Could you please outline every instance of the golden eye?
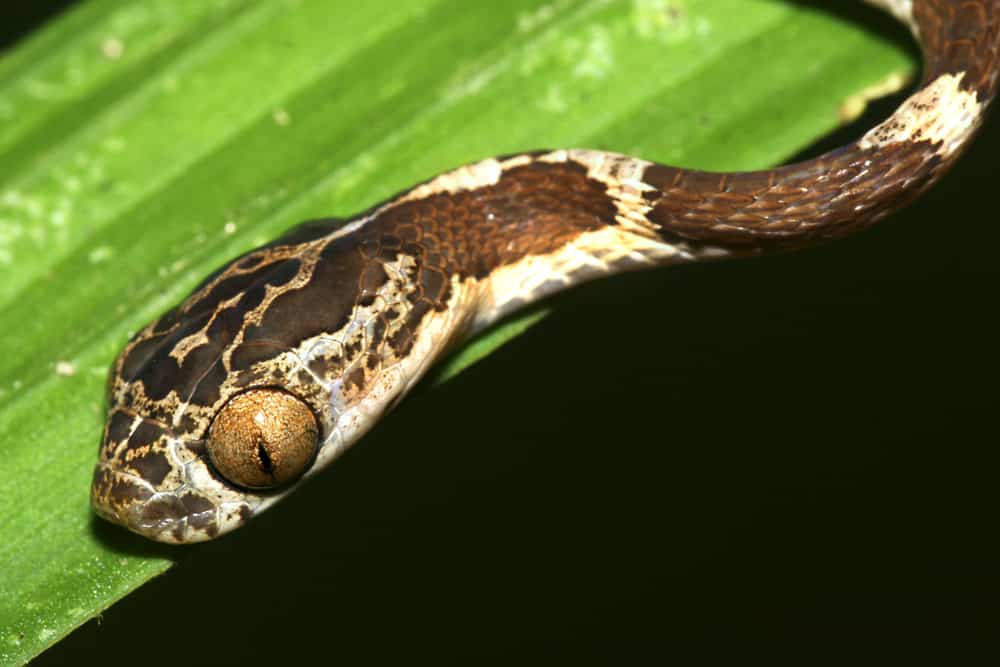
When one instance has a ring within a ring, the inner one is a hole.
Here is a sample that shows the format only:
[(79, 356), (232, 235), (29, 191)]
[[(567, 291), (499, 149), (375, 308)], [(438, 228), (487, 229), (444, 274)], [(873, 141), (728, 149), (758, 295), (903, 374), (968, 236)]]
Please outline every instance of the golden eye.
[(284, 391), (272, 388), (250, 390), (235, 396), (216, 415), (209, 430), (208, 451), (212, 463), (221, 475), (234, 484), (251, 489), (267, 489), (287, 484), (302, 475), (314, 458), (317, 450), (319, 431), (314, 414), (304, 402)]

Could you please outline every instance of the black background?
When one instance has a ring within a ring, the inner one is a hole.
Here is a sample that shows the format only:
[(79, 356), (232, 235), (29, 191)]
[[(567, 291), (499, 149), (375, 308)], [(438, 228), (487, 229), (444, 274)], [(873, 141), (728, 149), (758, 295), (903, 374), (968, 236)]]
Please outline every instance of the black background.
[(3, 6), (0, 23), (0, 50), (11, 48), (15, 45), (17, 41), (65, 9), (75, 4), (75, 0), (41, 0), (31, 3), (8, 3), (13, 6)]
[[(554, 316), (438, 389), (424, 384), (360, 446), (253, 526), (214, 543), (175, 550), (154, 546), (95, 520), (94, 531), (124, 553), (156, 553), (180, 560), (174, 570), (148, 584), (41, 656), (38, 664), (89, 663), (185, 664), (430, 655), (444, 662), (474, 656), (575, 654), (610, 659), (666, 649), (675, 638), (995, 638), (1000, 618), (1000, 547), (996, 529), (998, 333), (995, 313), (1000, 229), (995, 208), (1000, 127), (993, 121), (955, 171), (916, 206), (862, 236), (795, 255), (626, 275), (575, 291), (556, 300)], [(3, 26), (0, 45), (7, 46), (69, 2), (47, 2)]]

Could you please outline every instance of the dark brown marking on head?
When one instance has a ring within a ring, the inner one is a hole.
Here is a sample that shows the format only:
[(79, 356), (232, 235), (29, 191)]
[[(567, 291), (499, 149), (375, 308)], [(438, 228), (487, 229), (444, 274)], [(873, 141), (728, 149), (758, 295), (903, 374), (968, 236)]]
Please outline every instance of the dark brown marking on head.
[(301, 269), (302, 265), (301, 261), (293, 258), (285, 260), (270, 273), (267, 278), (266, 283), (273, 287), (280, 287), (292, 281), (298, 274)]
[(380, 314), (381, 315), (376, 316), (374, 323), (372, 326), (372, 341), (382, 341), (388, 328), (387, 318)]
[[(223, 378), (218, 369), (212, 368), (243, 326), (245, 315), (262, 303), (268, 286), (279, 287), (291, 281), (301, 269), (300, 259), (280, 259), (270, 262), (262, 260), (249, 265), (256, 267), (248, 272), (227, 277), (213, 285), (210, 277), (203, 285), (212, 285), (206, 294), (199, 297), (198, 290), (185, 302), (165, 315), (153, 328), (162, 331), (138, 342), (126, 352), (120, 363), (120, 375), (128, 382), (141, 382), (148, 397), (154, 401), (162, 400), (174, 388), (184, 399), (197, 389), (199, 402), (210, 402)], [(180, 365), (171, 354), (181, 341), (204, 328), (208, 324), (206, 332), (207, 342), (188, 352)], [(230, 266), (247, 265), (244, 257), (217, 271), (215, 276), (224, 275)], [(229, 308), (219, 309), (220, 304), (242, 294), (237, 304)]]
[(149, 501), (143, 506), (141, 517), (143, 523), (147, 525), (158, 525), (177, 521), (186, 515), (184, 507), (175, 496), (162, 496)]
[[(177, 341), (172, 337), (168, 338), (163, 334), (155, 334), (134, 344), (131, 348), (126, 348), (120, 361), (120, 368), (119, 373), (122, 379), (128, 382), (135, 380), (139, 374), (160, 351), (165, 348), (171, 349)], [(190, 329), (195, 330), (197, 326), (192, 325)], [(202, 321), (198, 326), (204, 325)]]
[(121, 363), (120, 375), (126, 381), (130, 382), (140, 378), (150, 367), (161, 363), (162, 358), (175, 348), (178, 342), (201, 329), (207, 322), (211, 314), (206, 312), (180, 319), (168, 333), (153, 335), (137, 343), (126, 351)]
[[(250, 271), (258, 267), (268, 259), (268, 253), (253, 252), (253, 253), (247, 255), (242, 258), (237, 260), (232, 263), (233, 268), (240, 271)], [(222, 270), (226, 270), (224, 266)]]
[(261, 287), (273, 267), (272, 263), (256, 267), (252, 272), (233, 275), (220, 281), (201, 299), (185, 304), (188, 313), (213, 312), (221, 303), (249, 290), (256, 286)]
[(141, 448), (156, 442), (164, 435), (164, 429), (161, 425), (149, 420), (142, 420), (128, 439), (128, 448), (133, 450)]
[(154, 486), (158, 486), (164, 480), (171, 469), (171, 465), (163, 452), (157, 451), (149, 451), (143, 455), (132, 459), (127, 462), (126, 466), (133, 469), (138, 476)]
[(443, 272), (434, 269), (424, 268), (419, 272), (419, 283), (425, 297), (432, 302), (437, 310), (443, 310), (446, 306), (450, 286), (447, 277)]
[(362, 337), (359, 335), (354, 335), (344, 346), (344, 351), (346, 359), (355, 359), (361, 353), (362, 347)]
[(390, 342), (397, 356), (404, 356), (409, 350), (412, 344), (415, 332), (419, 331), (419, 325), (423, 319), (433, 308), (433, 304), (425, 300), (420, 300), (413, 306), (407, 314), (399, 333), (394, 337), (390, 337)]
[(338, 350), (329, 354), (313, 358), (308, 365), (310, 370), (316, 375), (320, 377), (332, 377), (339, 372), (343, 365), (343, 356), (338, 347)]
[(272, 359), (288, 350), (283, 346), (269, 341), (259, 340), (250, 342), (245, 342), (234, 348), (230, 361), (232, 371), (240, 371), (249, 370), (254, 364)]
[(405, 325), (398, 328), (393, 334), (388, 337), (387, 342), (394, 352), (396, 356), (401, 358), (406, 356), (409, 352), (413, 344), (413, 332)]
[[(153, 323), (152, 334), (157, 335), (166, 333), (176, 325), (182, 314), (182, 304), (179, 304), (168, 311), (155, 322)], [(142, 332), (138, 332), (133, 338), (133, 340), (139, 336)]]
[(244, 291), (237, 305), (235, 311), (243, 313), (248, 313), (256, 308), (263, 303), (267, 293), (266, 286), (261, 284), (256, 284), (251, 286)]
[(363, 274), (367, 264), (359, 251), (356, 238), (348, 236), (329, 242), (321, 253), (321, 261), (317, 262), (310, 280), (300, 288), (289, 289), (275, 298), (264, 313), (259, 323), (247, 327), (244, 338), (245, 343), (261, 341), (292, 348), (304, 340), (326, 332), (335, 332), (347, 323), (358, 296), (358, 280)]
[[(187, 411), (180, 415), (176, 427), (176, 431), (182, 433), (193, 433), (198, 426), (198, 423), (192, 415), (190, 411)], [(189, 441), (188, 445), (189, 449), (193, 449), (193, 445)]]
[[(214, 311), (223, 302), (255, 288), (263, 289), (265, 285), (280, 286), (291, 280), (297, 273), (302, 263), (297, 259), (284, 259), (280, 256), (273, 256), (256, 249), (243, 258), (220, 268), (216, 273), (215, 278), (230, 271), (230, 267), (240, 267), (249, 259), (260, 259), (252, 264), (252, 270), (246, 269), (228, 276), (214, 284), (204, 296), (190, 299), (182, 305), (183, 312), (187, 315)], [(215, 277), (209, 277), (202, 285), (210, 285)], [(201, 286), (192, 293), (197, 296)]]
[(147, 487), (134, 483), (126, 476), (114, 474), (104, 466), (96, 466), (94, 472), (91, 491), (92, 503), (99, 512), (104, 513), (105, 506), (115, 510), (128, 506), (134, 503), (148, 500), (153, 494)]
[(113, 409), (106, 424), (105, 435), (105, 443), (118, 443), (126, 441), (129, 437), (134, 416), (119, 409)]
[[(163, 349), (142, 368), (140, 373), (130, 379), (133, 381), (138, 380), (142, 382), (147, 397), (154, 401), (159, 401), (165, 398), (173, 389), (179, 389), (179, 384), (185, 380), (179, 365), (174, 357), (169, 356), (169, 349)], [(192, 381), (197, 378), (188, 375), (187, 380)], [(193, 370), (193, 366), (188, 366), (189, 373)]]
[(215, 537), (218, 533), (218, 529), (215, 518), (215, 509), (212, 503), (206, 499), (200, 496), (189, 493), (181, 496), (180, 502), (186, 514), (189, 525), (196, 529), (206, 531), (211, 537)]
[(364, 388), (365, 372), (363, 366), (356, 366), (353, 370), (349, 371), (343, 379), (344, 381), (343, 385), (349, 392), (359, 392)]
[(144, 501), (152, 497), (152, 492), (146, 487), (130, 482), (127, 478), (120, 476), (113, 476), (109, 491), (110, 495), (120, 504), (136, 501)]
[(367, 263), (361, 275), (359, 285), (358, 304), (364, 306), (368, 306), (372, 304), (378, 292), (389, 280), (389, 278), (382, 264), (376, 261), (372, 261)]
[(134, 379), (140, 379), (144, 385), (147, 396), (154, 400), (162, 400), (173, 389), (184, 401), (197, 390), (204, 396), (215, 392), (210, 383), (212, 379), (219, 379), (218, 374), (206, 377), (242, 327), (244, 313), (237, 307), (220, 309), (213, 314), (194, 318), (191, 322), (200, 324), (203, 318), (210, 315), (213, 319), (205, 331), (206, 342), (188, 351), (180, 364), (171, 353), (177, 344), (192, 333), (187, 322), (165, 338), (164, 342), (172, 341), (174, 345), (162, 347), (141, 369)]
[(111, 483), (111, 479), (112, 475), (107, 468), (101, 465), (96, 465), (92, 477), (92, 496), (96, 496), (100, 494), (106, 493)]
[(188, 399), (190, 403), (202, 406), (212, 406), (221, 398), (220, 391), (228, 376), (228, 374), (221, 357), (219, 357), (206, 373), (199, 379), (193, 392)]

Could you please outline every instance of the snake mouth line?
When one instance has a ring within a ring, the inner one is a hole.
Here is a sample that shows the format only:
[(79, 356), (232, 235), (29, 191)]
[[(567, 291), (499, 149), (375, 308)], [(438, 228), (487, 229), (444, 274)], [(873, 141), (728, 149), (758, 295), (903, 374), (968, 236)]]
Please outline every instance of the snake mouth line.
[(132, 532), (157, 541), (176, 544), (206, 541), (231, 530), (249, 519), (253, 512), (249, 504), (244, 501), (214, 502), (197, 491), (186, 482), (172, 489), (156, 491), (148, 482), (133, 474), (119, 469), (112, 464), (101, 462), (95, 467), (91, 503), (97, 514), (108, 520), (126, 527)]

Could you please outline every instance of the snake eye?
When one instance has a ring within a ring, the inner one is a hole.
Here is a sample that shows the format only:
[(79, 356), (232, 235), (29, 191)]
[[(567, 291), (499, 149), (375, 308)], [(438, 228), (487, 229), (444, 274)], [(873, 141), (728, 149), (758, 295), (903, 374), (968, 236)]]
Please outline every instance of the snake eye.
[(304, 402), (284, 391), (272, 388), (250, 390), (235, 396), (216, 415), (209, 430), (208, 451), (212, 463), (220, 474), (234, 484), (251, 489), (267, 489), (287, 484), (302, 475), (314, 458), (318, 447), (318, 428), (314, 414)]

